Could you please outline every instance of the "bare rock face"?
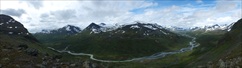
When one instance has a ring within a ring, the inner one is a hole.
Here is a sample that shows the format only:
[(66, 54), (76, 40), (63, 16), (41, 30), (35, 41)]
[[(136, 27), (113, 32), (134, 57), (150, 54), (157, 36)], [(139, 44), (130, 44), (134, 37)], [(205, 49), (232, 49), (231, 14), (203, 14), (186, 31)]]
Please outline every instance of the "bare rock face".
[(29, 35), (29, 33), (25, 27), (24, 29), (24, 26), (19, 22), (15, 20), (11, 17), (6, 15), (0, 14), (0, 31), (7, 34), (12, 34), (25, 35)]
[(30, 49), (26, 49), (26, 53), (32, 56), (38, 56), (39, 53), (37, 49), (29, 48)]
[(0, 15), (0, 33), (2, 33), (10, 35), (18, 35), (23, 36), (28, 39), (35, 41), (36, 41), (38, 40), (34, 38), (23, 25), (19, 22), (15, 20), (11, 17), (7, 15), (1, 14)]

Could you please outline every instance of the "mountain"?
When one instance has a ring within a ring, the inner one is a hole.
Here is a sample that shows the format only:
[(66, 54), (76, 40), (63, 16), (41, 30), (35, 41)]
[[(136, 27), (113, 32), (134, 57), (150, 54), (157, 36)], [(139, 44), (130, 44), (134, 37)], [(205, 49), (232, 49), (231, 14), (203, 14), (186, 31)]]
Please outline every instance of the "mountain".
[[(241, 28), (242, 23), (242, 19), (239, 20), (231, 25), (231, 27), (229, 31), (221, 34), (222, 33), (204, 34), (199, 34), (199, 36), (197, 38), (197, 43), (198, 41), (201, 45), (195, 49), (193, 53), (190, 55), (188, 56), (198, 56), (192, 61), (185, 61), (190, 63), (187, 64), (187, 67), (194, 67), (199, 65), (201, 67), (207, 67), (209, 66), (214, 68), (221, 67), (232, 67), (230, 68), (238, 67), (242, 67), (241, 63), (242, 63), (242, 42), (242, 26)], [(228, 64), (223, 64), (226, 63)]]
[(167, 29), (171, 31), (185, 31), (189, 29), (185, 29), (180, 27), (172, 26), (168, 26), (170, 27), (164, 27)]
[(1, 21), (0, 25), (1, 27), (0, 26), (0, 31), (6, 34), (13, 35), (19, 35), (26, 36), (30, 34), (27, 30), (28, 29), (24, 28), (24, 26), (20, 23), (16, 21), (11, 17), (6, 15), (1, 14), (0, 17), (1, 17)]
[(36, 42), (38, 42), (38, 40), (32, 36), (32, 34), (28, 32), (28, 30), (19, 22), (15, 20), (11, 17), (7, 15), (1, 14), (0, 15), (0, 19), (1, 17), (0, 22), (0, 32), (5, 33), (3, 34), (13, 35), (17, 35), (22, 36), (28, 39), (32, 40)]
[(227, 24), (221, 25), (215, 24), (211, 26), (198, 27), (194, 27), (188, 28), (189, 29), (174, 26), (164, 27), (167, 29), (174, 32), (178, 32), (191, 31), (201, 31), (206, 32), (219, 30), (230, 31), (231, 26), (235, 23), (232, 23), (228, 25)]
[(55, 30), (43, 30), (40, 32), (36, 32), (38, 33), (51, 34), (60, 34), (67, 35), (76, 34), (80, 32), (82, 30), (80, 28), (72, 25), (67, 25), (63, 27)]
[(205, 35), (209, 35), (207, 34), (212, 35), (220, 35), (224, 34), (229, 31), (231, 30), (231, 26), (234, 24), (232, 22), (230, 25), (224, 24), (225, 25), (220, 25), (216, 24), (211, 26), (197, 27), (190, 28), (185, 30), (186, 31), (177, 31), (175, 32), (190, 34), (188, 35), (194, 36), (198, 36), (204, 34)]
[(219, 44), (223, 44), (229, 42), (234, 42), (241, 43), (242, 38), (241, 40), (242, 36), (242, 30), (241, 32), (242, 28), (241, 25), (242, 27), (242, 19), (241, 19), (239, 20), (235, 23), (234, 24), (231, 28), (231, 30), (227, 33), (225, 35), (220, 41)]
[[(227, 54), (225, 56), (231, 58), (237, 57), (238, 56), (242, 57), (242, 48), (241, 50), (242, 46), (242, 26), (241, 28), (242, 24), (242, 19), (238, 20), (237, 22), (235, 22), (230, 31), (225, 34), (222, 39), (219, 40), (218, 45), (219, 46), (227, 48), (225, 50), (225, 54), (227, 51)], [(224, 58), (226, 57), (222, 57)]]
[[(15, 20), (11, 17), (7, 15), (1, 14), (0, 15), (0, 60), (0, 68), (61, 68), (72, 67), (74, 68), (79, 67), (83, 68), (84, 67), (90, 67), (94, 68), (94, 66), (100, 68), (97, 64), (90, 61), (85, 61), (85, 59), (76, 59), (81, 57), (75, 56), (65, 54), (61, 54), (45, 47), (34, 38), (31, 33), (29, 33), (27, 29), (19, 22)], [(65, 28), (68, 32), (69, 28), (71, 30), (69, 31), (76, 30), (73, 26), (67, 26)], [(60, 31), (65, 29), (61, 29), (57, 31)], [(72, 61), (74, 60), (79, 60), (77, 61)], [(71, 32), (69, 33), (74, 33), (72, 32)]]
[(211, 26), (197, 27), (186, 28), (182, 28), (174, 26), (165, 27), (166, 29), (176, 33), (187, 34), (191, 35), (192, 36), (196, 36), (200, 34), (223, 34), (231, 30), (231, 26), (235, 23), (232, 23), (229, 25), (226, 24), (222, 25), (215, 24)]
[(90, 25), (86, 27), (83, 31), (87, 31), (91, 33), (90, 34), (94, 33), (98, 33), (102, 32), (101, 29), (102, 27), (101, 26), (94, 23), (91, 23)]
[(156, 24), (152, 24), (138, 23), (119, 26), (118, 28), (107, 30), (103, 30), (104, 28), (109, 29), (105, 27), (103, 27), (94, 23), (92, 23), (81, 32), (76, 35), (73, 35), (67, 38), (67, 42), (65, 42), (60, 45), (54, 47), (54, 48), (59, 49), (63, 49), (68, 46), (68, 50), (70, 50), (76, 52), (90, 53), (95, 55), (99, 58), (108, 59), (126, 59), (134, 57), (140, 57), (150, 55), (158, 52), (165, 51), (171, 51), (184, 47), (186, 47), (188, 42), (189, 42), (190, 38), (177, 34), (169, 31)]
[(43, 30), (40, 32), (34, 33), (33, 35), (42, 43), (46, 46), (54, 46), (58, 44), (60, 44), (59, 40), (60, 41), (63, 41), (63, 43), (65, 39), (66, 41), (66, 37), (77, 34), (81, 32), (81, 29), (78, 27), (71, 25), (67, 25), (65, 26), (64, 26), (61, 28), (53, 30)]
[(39, 44), (38, 40), (35, 39), (35, 37), (33, 37), (31, 33), (29, 33), (27, 29), (19, 22), (15, 20), (11, 17), (7, 15), (1, 14), (0, 15), (0, 53), (0, 68), (15, 68), (19, 67), (24, 68), (29, 68), (38, 67), (37, 64), (41, 64), (42, 60), (41, 58), (45, 55), (47, 54), (51, 56), (58, 53), (56, 53), (48, 49), (43, 47)]
[(104, 24), (106, 23), (95, 24), (97, 23), (92, 23), (86, 27), (83, 31), (84, 32), (88, 32), (90, 34), (94, 34), (104, 32), (111, 31), (123, 26), (124, 25), (118, 25), (112, 26)]
[(228, 25), (227, 24), (221, 25), (215, 24), (211, 26), (198, 27), (190, 28), (190, 30), (194, 31), (198, 31), (201, 30), (199, 31), (203, 30), (205, 32), (209, 31), (213, 31), (220, 30), (229, 31), (231, 27), (231, 25), (235, 24), (233, 23), (232, 23)]

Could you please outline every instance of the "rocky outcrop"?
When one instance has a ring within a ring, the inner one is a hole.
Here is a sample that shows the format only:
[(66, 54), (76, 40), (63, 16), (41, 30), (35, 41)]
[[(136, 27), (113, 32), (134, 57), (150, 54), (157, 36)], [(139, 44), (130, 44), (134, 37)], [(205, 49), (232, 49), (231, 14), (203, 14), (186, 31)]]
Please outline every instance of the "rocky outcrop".
[[(81, 60), (75, 61), (76, 60), (70, 61), (65, 61), (61, 60), (62, 56), (63, 55), (49, 55), (48, 53), (44, 54), (41, 53), (36, 49), (29, 47), (27, 46), (29, 45), (22, 44), (20, 45), (14, 46), (12, 45), (8, 47), (8, 45), (5, 46), (0, 46), (0, 48), (3, 48), (0, 51), (0, 68), (104, 68), (102, 67), (97, 67), (99, 66), (95, 63), (90, 61)], [(1, 42), (0, 44), (1, 45)]]
[(30, 34), (26, 28), (24, 28), (24, 26), (19, 22), (15, 20), (11, 17), (6, 15), (0, 14), (0, 31), (7, 34), (14, 35), (12, 34), (19, 35), (29, 35)]
[(237, 68), (241, 66), (242, 66), (241, 62), (242, 64), (242, 57), (234, 57), (236, 58), (226, 59), (227, 60), (220, 59), (217, 63), (216, 67), (221, 68)]
[(38, 56), (39, 53), (37, 49), (29, 48), (27, 50), (26, 48), (26, 53), (29, 55), (34, 56)]
[(71, 25), (67, 25), (63, 27), (58, 29), (50, 30), (43, 30), (40, 32), (35, 33), (35, 35), (41, 34), (45, 34), (58, 35), (71, 35), (76, 34), (82, 31), (81, 30), (79, 27)]
[(35, 39), (21, 23), (15, 20), (11, 17), (7, 15), (1, 14), (0, 15), (0, 33), (2, 33), (10, 35), (18, 35), (23, 36), (28, 39), (35, 41), (37, 41), (37, 39)]
[(28, 46), (24, 44), (22, 44), (18, 46), (19, 51), (20, 50), (24, 50), (28, 48)]
[(219, 59), (219, 60), (214, 62), (210, 61), (206, 64), (208, 65), (198, 66), (198, 68), (240, 68), (242, 65), (242, 57), (238, 56), (240, 57), (236, 57), (229, 59)]

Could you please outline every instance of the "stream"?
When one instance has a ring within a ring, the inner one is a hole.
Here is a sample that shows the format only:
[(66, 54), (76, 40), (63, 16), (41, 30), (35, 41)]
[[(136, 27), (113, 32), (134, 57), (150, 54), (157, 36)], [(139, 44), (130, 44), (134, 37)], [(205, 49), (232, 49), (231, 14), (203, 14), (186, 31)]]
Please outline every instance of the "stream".
[(104, 62), (124, 62), (139, 61), (146, 60), (157, 59), (165, 57), (165, 56), (174, 54), (181, 53), (193, 50), (193, 48), (194, 48), (200, 45), (200, 44), (195, 41), (197, 39), (195, 38), (187, 35), (183, 35), (188, 37), (193, 39), (189, 42), (188, 47), (182, 48), (180, 50), (169, 52), (159, 52), (154, 54), (150, 56), (147, 56), (136, 58), (125, 60), (118, 61), (112, 60), (106, 60), (98, 59), (94, 58), (94, 55), (93, 54), (81, 53), (74, 53), (70, 51), (67, 51), (67, 50), (69, 46), (68, 46), (63, 50), (57, 50), (51, 47), (47, 47), (50, 49), (56, 51), (60, 53), (67, 53), (73, 55), (79, 55), (90, 56), (90, 59), (95, 61)]

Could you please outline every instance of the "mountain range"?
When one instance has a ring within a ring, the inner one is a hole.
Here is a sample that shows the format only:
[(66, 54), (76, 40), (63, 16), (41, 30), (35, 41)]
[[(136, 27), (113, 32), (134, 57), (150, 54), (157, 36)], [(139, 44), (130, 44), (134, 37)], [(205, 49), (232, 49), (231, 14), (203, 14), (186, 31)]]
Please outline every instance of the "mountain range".
[[(0, 68), (41, 68), (45, 67), (50, 68), (55, 67), (59, 68), (74, 67), (94, 67), (92, 66), (98, 67), (96, 63), (88, 61), (87, 59), (82, 59), (82, 61), (69, 62), (75, 60), (81, 60), (76, 58), (79, 56), (74, 56), (70, 55), (62, 54), (52, 50), (44, 46), (44, 44), (42, 44), (42, 41), (37, 40), (21, 23), (15, 20), (11, 17), (7, 15), (3, 14), (0, 14)], [(66, 26), (62, 29), (60, 29), (57, 31), (53, 30), (52, 32), (47, 32), (50, 33), (56, 33), (60, 34), (59, 35), (64, 35), (64, 33), (69, 35), (74, 34), (81, 31), (80, 30), (80, 29), (76, 27), (69, 25), (70, 26)], [(63, 32), (61, 32), (65, 30), (67, 31)], [(58, 33), (62, 33), (63, 34), (61, 34)]]
[[(117, 59), (124, 59), (141, 56), (150, 55), (157, 52), (164, 51), (169, 51), (177, 49), (183, 47), (185, 47), (187, 42), (189, 41), (189, 38), (169, 31), (156, 24), (150, 24), (140, 23), (138, 22), (134, 24), (124, 25), (115, 28), (111, 27), (108, 28), (98, 24), (92, 23), (84, 29), (81, 32), (74, 35), (70, 35), (68, 36), (62, 35), (62, 37), (59, 37), (59, 36), (52, 33), (48, 33), (44, 35), (40, 35), (40, 33), (36, 33), (35, 36), (36, 37), (40, 40), (46, 41), (48, 43), (47, 46), (51, 44), (53, 48), (59, 49), (63, 49), (68, 46), (68, 50), (70, 50), (76, 52), (82, 52), (94, 54), (100, 56), (100, 58), (108, 58), (113, 57), (111, 58), (123, 57)], [(52, 37), (58, 38), (58, 40), (53, 41), (49, 42), (45, 40), (53, 39), (52, 38)], [(53, 46), (53, 44), (59, 44), (61, 45), (57, 45)], [(52, 43), (54, 42), (59, 42), (57, 43)], [(106, 57), (104, 55), (105, 53)], [(59, 28), (62, 29), (64, 28)], [(110, 55), (107, 54), (112, 54)]]
[[(148, 67), (155, 68), (161, 68), (165, 67), (174, 68), (179, 68), (183, 67), (192, 68), (196, 67), (213, 68), (224, 68), (229, 67), (233, 68), (238, 67), (242, 67), (241, 62), (242, 64), (242, 38), (242, 26), (242, 19), (235, 22), (230, 25), (220, 25), (206, 26), (203, 28), (196, 28), (185, 30), (183, 28), (175, 27), (171, 27), (169, 28), (161, 26), (157, 24), (145, 23), (138, 22), (131, 24), (122, 25), (114, 26), (108, 26), (104, 23), (98, 24), (92, 23), (88, 26), (82, 30), (78, 27), (70, 25), (64, 26), (61, 28), (53, 30), (45, 30), (32, 34), (19, 22), (15, 20), (11, 17), (7, 15), (0, 14), (0, 67), (7, 68), (14, 68), (19, 67), (24, 68), (47, 67), (67, 67), (102, 68), (108, 67), (133, 68), (144, 68)], [(67, 50), (71, 53), (83, 53), (92, 54), (94, 58), (106, 60), (123, 60), (153, 55), (159, 53), (173, 52), (183, 48), (189, 47), (188, 44), (194, 44), (190, 42), (196, 42), (200, 45), (194, 48), (189, 51), (181, 52), (174, 54), (167, 55), (162, 58), (156, 59), (149, 59), (138, 61), (132, 61), (125, 63), (107, 63), (91, 60), (85, 56), (76, 55), (78, 56), (71, 55), (67, 53), (58, 52)], [(51, 47), (53, 49), (48, 49)]]
[[(224, 25), (218, 25), (216, 24), (212, 26), (206, 26), (203, 28), (196, 27), (196, 28), (185, 29), (177, 27), (163, 27), (157, 24), (143, 23), (137, 22), (133, 24), (131, 24), (107, 27), (105, 23), (98, 24), (94, 23), (92, 23), (81, 31), (79, 27), (72, 26), (72, 30), (67, 28), (69, 25), (63, 27), (56, 30), (44, 31), (36, 33), (33, 35), (36, 37), (41, 41), (48, 46), (52, 47), (59, 50), (64, 49), (68, 46), (68, 50), (75, 52), (81, 52), (95, 54), (100, 56), (100, 58), (111, 58), (109, 57), (104, 57), (111, 53), (112, 55), (111, 57), (121, 57), (119, 56), (125, 57), (123, 56), (139, 57), (147, 55), (150, 55), (156, 52), (163, 51), (170, 51), (181, 48), (187, 46), (187, 44), (184, 44), (189, 42), (189, 38), (184, 36), (178, 32), (187, 32), (191, 34), (201, 34), (207, 32), (217, 33), (218, 31), (223, 33), (227, 32), (230, 28), (232, 26)], [(142, 53), (142, 55), (138, 54), (137, 53), (137, 52)], [(122, 59), (128, 59), (126, 58), (119, 58)], [(120, 50), (115, 48), (121, 48)], [(118, 55), (114, 55), (115, 54), (120, 54)], [(121, 55), (121, 54), (125, 54), (126, 55)], [(80, 30), (75, 30), (78, 29)]]
[(67, 25), (63, 27), (55, 30), (43, 30), (40, 32), (34, 33), (37, 34), (42, 34), (40, 33), (49, 34), (58, 34), (69, 35), (78, 33), (82, 30), (80, 28), (72, 25)]
[[(159, 25), (157, 24), (155, 25), (158, 25), (160, 29), (161, 28), (164, 28), (170, 31), (174, 32), (195, 31), (201, 31), (206, 32), (219, 30), (224, 31), (230, 31), (231, 28), (234, 23), (230, 23), (232, 24), (227, 25), (229, 24), (220, 25), (216, 24), (209, 26), (199, 27), (183, 28), (175, 26), (164, 27)], [(65, 32), (67, 32), (66, 35), (67, 33), (69, 34), (73, 34), (81, 32), (81, 29), (79, 27), (71, 25), (66, 25), (66, 26), (63, 27), (58, 29), (48, 30), (43, 30), (40, 32), (36, 32), (39, 33), (54, 33), (63, 34), (61, 33), (65, 34)], [(86, 29), (93, 29), (92, 32), (92, 33), (96, 33), (109, 31), (114, 30), (123, 26), (125, 25), (106, 26), (106, 24), (104, 23), (97, 24), (95, 23), (91, 23), (90, 25), (85, 28)], [(67, 27), (70, 26), (72, 29), (69, 30), (64, 27)], [(68, 33), (68, 31), (72, 31), (70, 32)], [(65, 29), (67, 30), (62, 30)], [(148, 22), (147, 24), (149, 24)]]

